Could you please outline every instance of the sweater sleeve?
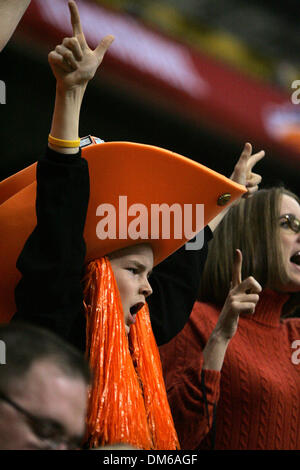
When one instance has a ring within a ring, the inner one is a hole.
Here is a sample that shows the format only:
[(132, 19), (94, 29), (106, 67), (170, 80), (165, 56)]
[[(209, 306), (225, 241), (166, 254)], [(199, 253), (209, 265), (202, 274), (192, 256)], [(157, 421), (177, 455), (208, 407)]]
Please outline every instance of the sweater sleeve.
[(200, 338), (199, 331), (194, 335), (195, 326), (189, 321), (180, 334), (170, 342), (159, 348), (160, 352), (168, 398), (175, 426), (182, 449), (194, 450), (198, 448), (201, 442), (208, 434), (212, 429), (215, 419), (215, 412), (220, 392), (220, 372), (212, 370), (203, 370), (203, 358), (202, 351), (206, 342), (203, 336)]
[(160, 346), (168, 342), (180, 332), (186, 323), (191, 313), (198, 291), (201, 277), (207, 255), (208, 247), (208, 242), (212, 237), (212, 233), (208, 226), (204, 230), (204, 244), (201, 250), (186, 250), (185, 245), (178, 250), (154, 268), (150, 278), (150, 282), (154, 293), (147, 300), (149, 308), (151, 323), (157, 344)]
[(13, 319), (33, 323), (51, 330), (84, 351), (85, 336), (84, 317), (82, 309), (83, 296), (81, 281), (86, 249), (83, 237), (82, 238), (89, 197), (89, 176), (87, 163), (81, 156), (81, 151), (74, 155), (61, 155), (48, 148), (45, 157), (38, 162), (37, 169), (37, 191), (36, 204), (37, 224), (34, 230), (27, 240), (17, 262), (17, 267), (23, 276), (15, 291), (15, 296), (17, 311)]

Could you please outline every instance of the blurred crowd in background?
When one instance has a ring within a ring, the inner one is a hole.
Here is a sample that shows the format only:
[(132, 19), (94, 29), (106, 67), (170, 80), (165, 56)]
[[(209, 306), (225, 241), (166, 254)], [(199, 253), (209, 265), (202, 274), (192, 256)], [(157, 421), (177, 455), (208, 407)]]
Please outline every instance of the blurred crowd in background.
[[(227, 175), (245, 141), (250, 140), (256, 148), (265, 148), (267, 156), (261, 164), (265, 185), (275, 185), (282, 182), (297, 193), (298, 185), (300, 134), (300, 107), (291, 103), (292, 83), (300, 77), (298, 21), (299, 4), (294, 0), (281, 3), (235, 0), (223, 2), (215, 0), (190, 0), (185, 2), (173, 0), (152, 1), (117, 0), (88, 2), (83, 0), (78, 4), (87, 11), (83, 19), (85, 30), (94, 29), (93, 16), (99, 22), (98, 34), (102, 35), (103, 23), (109, 19), (116, 41), (106, 57), (106, 65), (92, 84), (81, 120), (81, 135), (94, 134), (106, 140), (123, 140), (141, 142), (160, 146), (176, 151)], [(10, 42), (2, 54), (0, 79), (6, 83), (6, 105), (1, 107), (1, 118), (0, 134), (5, 150), (0, 166), (1, 179), (30, 164), (34, 155), (38, 158), (49, 130), (48, 125), (52, 110), (51, 103), (55, 84), (48, 71), (47, 53), (68, 31), (67, 20), (64, 29), (52, 12), (64, 1), (48, 1), (34, 0)], [(187, 88), (172, 82), (166, 71), (157, 76), (163, 64), (170, 68), (176, 67), (176, 60), (191, 61), (191, 76), (182, 78)], [(144, 62), (137, 56), (133, 64), (134, 48), (138, 49), (137, 36), (144, 42), (142, 50), (146, 57), (147, 43), (150, 51)], [(183, 47), (172, 64), (167, 63), (177, 46)], [(196, 90), (197, 80), (204, 90), (211, 89), (206, 97)], [(127, 57), (121, 57), (117, 48), (126, 48), (126, 37), (128, 41)], [(94, 128), (99, 115), (99, 127)], [(213, 82), (217, 75), (220, 81)]]

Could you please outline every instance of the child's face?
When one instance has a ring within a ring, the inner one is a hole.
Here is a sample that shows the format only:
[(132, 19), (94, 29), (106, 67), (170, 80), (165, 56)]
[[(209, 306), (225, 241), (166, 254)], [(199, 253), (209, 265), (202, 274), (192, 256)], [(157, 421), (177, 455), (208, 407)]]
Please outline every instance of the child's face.
[(135, 321), (137, 313), (145, 303), (146, 299), (152, 292), (148, 279), (153, 267), (153, 253), (150, 245), (144, 244), (140, 244), (120, 250), (110, 255), (110, 262), (112, 267), (119, 291), (123, 308), (126, 333), (128, 334), (130, 327)]

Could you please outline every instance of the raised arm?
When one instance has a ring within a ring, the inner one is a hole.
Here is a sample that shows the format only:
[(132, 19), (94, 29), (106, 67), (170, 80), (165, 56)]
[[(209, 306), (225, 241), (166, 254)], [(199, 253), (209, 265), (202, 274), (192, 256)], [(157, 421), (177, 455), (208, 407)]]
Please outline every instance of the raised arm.
[[(153, 293), (148, 300), (150, 315), (152, 326), (158, 345), (160, 346), (168, 342), (181, 331), (188, 320), (197, 297), (202, 273), (207, 255), (207, 244), (212, 236), (212, 232), (220, 222), (226, 213), (230, 205), (210, 222), (204, 231), (204, 247), (200, 250), (185, 250), (184, 246), (154, 268), (150, 281), (153, 288)], [(248, 190), (246, 194), (247, 197), (257, 190), (262, 177), (252, 171), (255, 164), (264, 157), (264, 150), (252, 155), (252, 144), (246, 143), (242, 153), (237, 163), (231, 176), (232, 180), (246, 186)]]
[(219, 399), (221, 371), (227, 348), (238, 327), (238, 321), (240, 313), (253, 314), (258, 300), (258, 294), (261, 290), (260, 285), (251, 277), (241, 281), (242, 254), (238, 249), (237, 251), (231, 288), (216, 325), (210, 334), (211, 324), (203, 317), (194, 315), (193, 319), (187, 324), (183, 331), (168, 344), (164, 345), (160, 349), (168, 397), (175, 425), (182, 449), (197, 449), (202, 441), (211, 430), (214, 424), (214, 413)]
[(208, 341), (203, 351), (204, 362), (203, 369), (207, 369), (220, 371), (223, 365), (226, 351), (231, 340), (237, 331), (239, 316), (241, 313), (248, 314), (253, 314), (257, 303), (259, 299), (259, 294), (262, 289), (258, 282), (252, 276), (243, 281), (241, 280), (242, 260), (242, 254), (240, 250), (236, 250), (236, 254), (231, 285), (231, 288), (219, 317), (217, 324)]
[(48, 328), (71, 342), (80, 349), (85, 350), (84, 332), (85, 328), (82, 307), (83, 297), (81, 281), (85, 255), (85, 244), (83, 238), (83, 232), (89, 197), (89, 176), (87, 162), (80, 156), (78, 133), (79, 118), (81, 103), (88, 81), (92, 78), (101, 62), (104, 54), (113, 39), (110, 35), (105, 37), (93, 52), (87, 45), (81, 28), (78, 10), (74, 2), (69, 2), (70, 11), (73, 28), (73, 37), (64, 40), (62, 44), (49, 54), (49, 62), (56, 78), (56, 93), (55, 106), (50, 134), (50, 142), (45, 157), (38, 162), (37, 171), (37, 195), (36, 202), (37, 226), (27, 240), (17, 262), (17, 267), (22, 274), (22, 278), (15, 291), (17, 310), (14, 319), (33, 323)]
[[(73, 31), (73, 37), (64, 39), (62, 43), (49, 53), (48, 59), (54, 75), (56, 79), (56, 93), (55, 104), (50, 135), (58, 140), (74, 141), (78, 140), (78, 132), (80, 111), (83, 97), (88, 83), (94, 76), (98, 68), (101, 63), (105, 53), (114, 39), (111, 35), (104, 37), (95, 50), (90, 49), (86, 41), (81, 25), (78, 9), (74, 1), (70, 1), (69, 5), (71, 20)], [(70, 148), (64, 147), (62, 142), (55, 143), (52, 138), (48, 146), (58, 152), (68, 154), (77, 152), (79, 145)]]
[[(220, 222), (230, 207), (230, 205), (210, 222), (204, 231), (204, 247), (200, 250), (194, 250), (188, 251), (183, 247), (161, 263), (154, 269), (150, 280), (153, 287), (153, 293), (148, 300), (150, 315), (152, 326), (158, 345), (160, 346), (168, 342), (181, 331), (188, 320), (197, 297), (202, 273), (207, 255), (207, 244), (212, 236), (212, 232)], [(251, 196), (252, 193), (256, 191), (261, 180), (261, 176), (252, 171), (255, 164), (264, 157), (264, 150), (252, 155), (252, 144), (246, 143), (242, 153), (237, 163), (231, 176), (232, 180), (246, 186), (248, 190), (246, 197)]]

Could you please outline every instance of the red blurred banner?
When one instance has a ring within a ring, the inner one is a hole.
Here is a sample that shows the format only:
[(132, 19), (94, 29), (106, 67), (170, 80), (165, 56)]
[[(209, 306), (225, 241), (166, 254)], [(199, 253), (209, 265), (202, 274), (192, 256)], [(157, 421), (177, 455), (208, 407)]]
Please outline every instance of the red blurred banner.
[[(104, 68), (119, 79), (131, 82), (137, 92), (141, 91), (171, 104), (182, 114), (188, 117), (206, 122), (209, 127), (213, 127), (240, 139), (249, 141), (266, 148), (272, 149), (288, 163), (299, 166), (300, 162), (300, 105), (292, 104), (291, 97), (278, 89), (254, 80), (186, 46), (147, 27), (141, 22), (126, 14), (106, 9), (94, 3), (77, 0), (83, 28), (90, 47), (96, 47), (103, 36), (111, 33), (116, 37), (105, 59)], [(22, 31), (49, 47), (59, 43), (63, 37), (72, 35), (68, 9), (66, 0), (34, 0), (22, 21)]]

